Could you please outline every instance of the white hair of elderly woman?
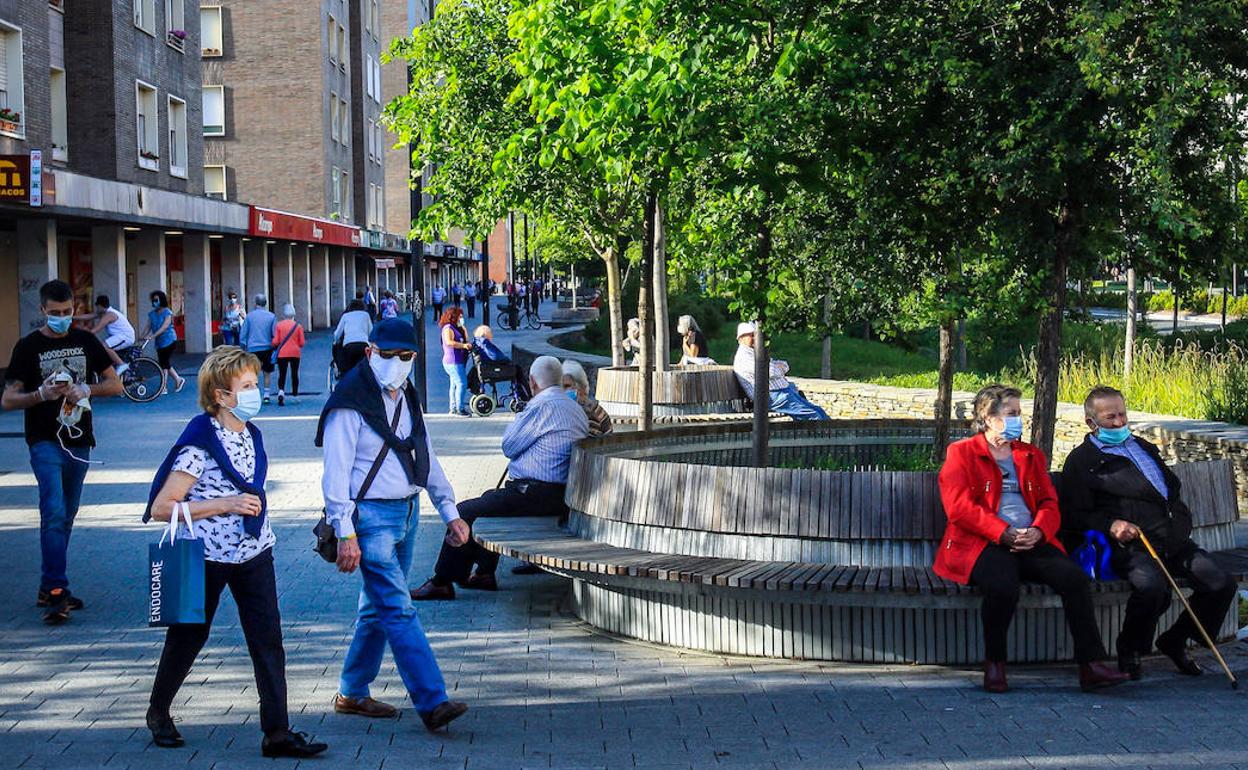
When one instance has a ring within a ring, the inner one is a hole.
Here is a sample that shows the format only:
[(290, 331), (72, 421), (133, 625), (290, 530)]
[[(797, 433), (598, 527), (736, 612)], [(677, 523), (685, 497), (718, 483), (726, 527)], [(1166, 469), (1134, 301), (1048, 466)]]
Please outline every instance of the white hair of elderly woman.
[(589, 385), (587, 373), (581, 363), (577, 361), (569, 359), (564, 361), (562, 365), (562, 376), (572, 380), (578, 390), (588, 392)]
[(535, 359), (529, 369), (529, 375), (538, 389), (543, 389), (561, 384), (563, 368), (559, 360), (552, 356), (544, 355)]
[(630, 318), (627, 323), (627, 330), (630, 335), (636, 334), (640, 334), (641, 328), (640, 320), (637, 318)]
[(678, 320), (677, 329), (678, 333), (683, 335), (691, 331), (701, 331), (699, 326), (694, 318), (690, 315), (681, 315)]
[(286, 303), (283, 308), (283, 315), (285, 318), (292, 319), (295, 317), (296, 313), (295, 307), (292, 304)]

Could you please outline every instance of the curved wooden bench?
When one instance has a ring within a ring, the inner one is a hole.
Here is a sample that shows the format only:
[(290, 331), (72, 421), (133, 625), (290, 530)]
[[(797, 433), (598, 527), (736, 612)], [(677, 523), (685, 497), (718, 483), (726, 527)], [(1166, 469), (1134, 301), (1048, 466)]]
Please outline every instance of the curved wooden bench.
[[(930, 421), (835, 421), (772, 425), (771, 468), (745, 467), (751, 440), (749, 424), (698, 425), (611, 436), (582, 442), (574, 452), (566, 500), (570, 508), (567, 533), (555, 530), (552, 523), (478, 522), (476, 535), (487, 548), (528, 560), (572, 579), (575, 610), (587, 623), (642, 639), (720, 652), (860, 661), (972, 663), (982, 659), (978, 596), (974, 591), (942, 581), (928, 569), (945, 526), (934, 473), (774, 467), (782, 463), (807, 464), (829, 453), (850, 465), (868, 467), (897, 448), (931, 442)], [(1194, 539), (1209, 551), (1231, 550), (1238, 513), (1231, 467), (1225, 460), (1175, 465), (1195, 517)], [(1059, 601), (1047, 588), (1028, 586), (1011, 634), (1012, 661), (1065, 660), (1071, 652)], [(1129, 587), (1117, 581), (1096, 585), (1097, 614), (1102, 636), (1113, 649)], [(1232, 611), (1219, 631), (1226, 636), (1236, 630)], [(773, 640), (761, 648), (751, 640), (760, 635)]]
[[(651, 384), (655, 416), (731, 413), (742, 412), (744, 394), (730, 366), (708, 365), (704, 366), (677, 366), (667, 370), (652, 372)], [(625, 367), (604, 367), (598, 369), (594, 396), (613, 417), (629, 417), (638, 415), (638, 402), (642, 381), (637, 366)]]

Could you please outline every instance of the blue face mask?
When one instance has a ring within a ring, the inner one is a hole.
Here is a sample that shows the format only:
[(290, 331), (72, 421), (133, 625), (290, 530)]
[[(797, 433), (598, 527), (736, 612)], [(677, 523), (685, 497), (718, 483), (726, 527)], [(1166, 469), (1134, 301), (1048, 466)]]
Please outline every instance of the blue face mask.
[(1023, 432), (1023, 422), (1021, 416), (1003, 416), (1004, 426), (1002, 433), (1003, 437), (1011, 441), (1019, 440)]
[(46, 321), (47, 325), (51, 331), (57, 334), (64, 334), (68, 332), (71, 327), (73, 320), (72, 316), (47, 316)]
[(576, 390), (570, 390), (566, 392), (567, 397), (574, 402), (578, 400), (577, 394)]
[(237, 404), (229, 408), (232, 414), (243, 422), (248, 422), (260, 413), (262, 405), (262, 398), (259, 389), (251, 389), (236, 392)]
[(1131, 437), (1131, 434), (1128, 426), (1124, 426), (1116, 428), (1098, 427), (1097, 434), (1097, 438), (1103, 443), (1110, 446), (1116, 446), (1121, 444)]

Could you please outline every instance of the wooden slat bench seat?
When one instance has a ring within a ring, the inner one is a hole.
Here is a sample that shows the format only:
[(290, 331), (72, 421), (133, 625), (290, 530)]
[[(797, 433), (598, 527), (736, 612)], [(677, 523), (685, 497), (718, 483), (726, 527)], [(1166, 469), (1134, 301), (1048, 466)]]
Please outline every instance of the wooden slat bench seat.
[[(718, 652), (877, 662), (972, 663), (979, 659), (978, 590), (940, 578), (928, 567), (866, 566), (706, 557), (656, 553), (582, 539), (560, 528), (553, 517), (479, 519), (474, 526), (474, 538), (489, 550), (533, 563), (550, 572), (571, 578), (578, 614), (605, 630), (657, 642)], [(1011, 642), (1011, 657), (1019, 662), (1061, 659), (1071, 653), (1058, 598), (1047, 586), (1025, 583)], [(1093, 582), (1093, 591), (1103, 636), (1111, 649), (1131, 585), (1124, 580)], [(1242, 581), (1248, 571), (1248, 547), (1215, 552), (1214, 557)], [(1234, 630), (1232, 619), (1221, 631)]]

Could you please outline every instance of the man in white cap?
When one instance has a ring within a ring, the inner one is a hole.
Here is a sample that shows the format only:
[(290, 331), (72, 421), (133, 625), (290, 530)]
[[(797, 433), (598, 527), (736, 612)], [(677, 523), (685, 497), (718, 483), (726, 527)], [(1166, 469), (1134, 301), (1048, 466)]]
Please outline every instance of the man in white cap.
[[(806, 399), (786, 377), (789, 367), (786, 361), (772, 358), (769, 363), (768, 401), (770, 410), (800, 420), (829, 420), (826, 412)], [(755, 400), (755, 327), (753, 323), (743, 322), (738, 324), (736, 334), (739, 345), (733, 361), (734, 372), (747, 396)]]

